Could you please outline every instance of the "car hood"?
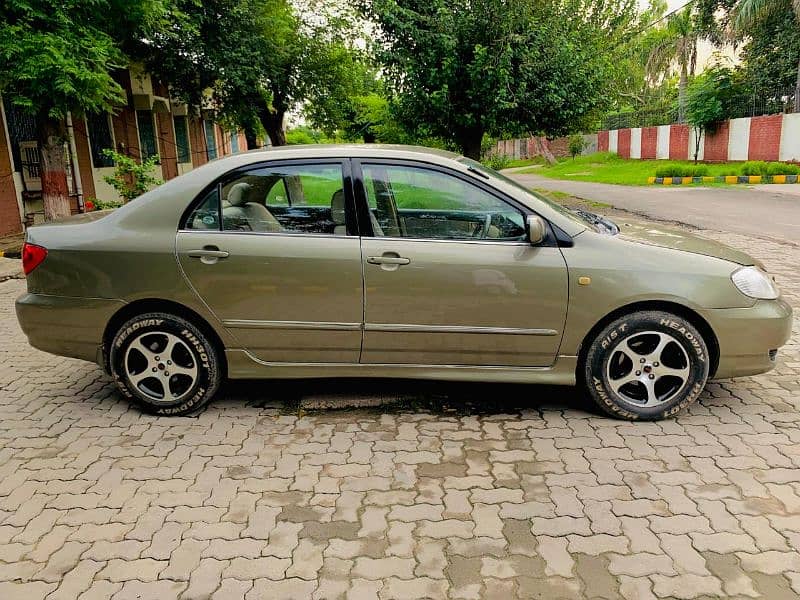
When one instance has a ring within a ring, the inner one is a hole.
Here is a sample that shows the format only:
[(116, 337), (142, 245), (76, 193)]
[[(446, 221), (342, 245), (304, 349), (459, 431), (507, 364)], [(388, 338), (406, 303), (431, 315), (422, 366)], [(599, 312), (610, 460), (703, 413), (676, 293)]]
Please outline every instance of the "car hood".
[(742, 265), (760, 264), (747, 254), (715, 241), (685, 232), (678, 229), (647, 222), (619, 219), (614, 219), (620, 230), (619, 237), (625, 240), (719, 258)]

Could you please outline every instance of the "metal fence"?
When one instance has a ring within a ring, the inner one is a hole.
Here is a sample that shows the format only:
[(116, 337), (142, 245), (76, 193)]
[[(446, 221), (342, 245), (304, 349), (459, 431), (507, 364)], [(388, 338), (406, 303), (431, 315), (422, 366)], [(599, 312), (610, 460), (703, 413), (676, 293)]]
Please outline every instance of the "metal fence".
[[(795, 88), (777, 88), (769, 90), (763, 90), (735, 98), (727, 110), (728, 119), (795, 112)], [(679, 117), (676, 102), (668, 102), (655, 105), (642, 110), (617, 112), (606, 115), (603, 120), (601, 129), (607, 130), (664, 125), (684, 122)]]

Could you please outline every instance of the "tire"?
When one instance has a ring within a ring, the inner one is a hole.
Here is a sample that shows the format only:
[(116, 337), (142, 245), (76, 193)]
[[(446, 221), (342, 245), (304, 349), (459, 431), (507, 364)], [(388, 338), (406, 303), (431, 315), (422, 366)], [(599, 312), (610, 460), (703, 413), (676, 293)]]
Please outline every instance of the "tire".
[(140, 315), (124, 323), (115, 334), (111, 342), (109, 358), (110, 371), (121, 393), (147, 412), (161, 416), (183, 415), (196, 411), (208, 403), (217, 391), (221, 381), (222, 372), (218, 351), (204, 333), (186, 319), (167, 313), (152, 312)]
[(630, 420), (657, 420), (673, 416), (694, 402), (704, 388), (709, 372), (709, 355), (707, 346), (701, 335), (691, 323), (682, 317), (663, 311), (639, 311), (622, 317), (609, 324), (590, 342), (582, 372), (590, 396), (603, 411), (614, 417)]

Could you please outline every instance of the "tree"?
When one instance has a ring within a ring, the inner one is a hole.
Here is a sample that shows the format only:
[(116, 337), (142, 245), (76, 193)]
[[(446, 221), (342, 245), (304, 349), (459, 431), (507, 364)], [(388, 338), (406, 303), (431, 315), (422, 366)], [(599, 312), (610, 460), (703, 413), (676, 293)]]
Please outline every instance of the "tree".
[(730, 117), (731, 105), (732, 100), (735, 96), (735, 86), (731, 70), (721, 66), (713, 66), (695, 78), (688, 86), (686, 101), (686, 115), (687, 121), (694, 129), (694, 163), (698, 162), (699, 149), (701, 137), (704, 133), (713, 132), (723, 120)]
[(701, 31), (696, 26), (691, 8), (687, 8), (669, 17), (667, 21), (667, 26), (658, 31), (658, 38), (651, 50), (647, 60), (646, 71), (655, 80), (669, 76), (673, 65), (677, 64), (679, 72), (678, 93), (678, 122), (684, 122), (686, 118), (686, 100), (689, 77), (694, 75), (697, 61), (697, 47), (701, 37)]
[[(800, 51), (797, 50), (800, 38), (798, 31), (800, 27), (800, 0), (739, 0), (733, 9), (733, 17), (732, 21), (734, 32), (740, 36), (749, 36), (758, 44), (764, 44), (764, 32), (772, 39), (781, 31), (781, 26), (786, 22), (793, 23), (793, 27), (790, 26), (788, 39), (780, 46), (784, 51), (781, 55), (786, 56), (786, 50), (793, 51), (796, 58), (796, 70), (794, 100), (794, 112), (800, 112)], [(766, 32), (759, 30), (759, 26), (763, 27), (765, 21), (772, 22)], [(761, 36), (753, 36), (754, 32), (760, 32)]]
[(362, 0), (362, 10), (377, 25), (375, 51), (397, 100), (399, 118), (411, 130), (422, 136), (438, 136), (456, 145), (464, 155), (479, 160), (482, 135), (519, 134), (559, 136), (592, 125), (611, 100), (608, 88), (612, 67), (608, 48), (630, 27), (634, 4), (625, 0), (515, 0), (475, 0), (468, 3), (458, 0)]
[(121, 47), (128, 38), (146, 34), (160, 23), (163, 6), (156, 0), (68, 0), (61, 2), (42, 0), (6, 0), (0, 15), (0, 92), (11, 102), (34, 116), (41, 156), (42, 190), (45, 219), (50, 220), (70, 214), (66, 169), (65, 143), (67, 138), (65, 119), (68, 113), (105, 112), (125, 102), (123, 89), (112, 77), (112, 71), (126, 63)]
[(317, 107), (318, 112), (337, 106), (337, 100), (345, 97), (357, 73), (358, 57), (345, 35), (347, 20), (336, 13), (317, 12), (315, 21), (304, 20), (288, 0), (176, 0), (178, 9), (173, 13), (171, 27), (138, 48), (150, 70), (169, 82), (175, 94), (194, 107), (201, 104), (204, 92), (210, 91), (210, 99), (217, 111), (219, 119), (240, 125), (245, 129), (249, 146), (253, 147), (257, 131), (264, 130), (274, 146), (286, 145), (284, 122), (287, 112), (304, 105)]

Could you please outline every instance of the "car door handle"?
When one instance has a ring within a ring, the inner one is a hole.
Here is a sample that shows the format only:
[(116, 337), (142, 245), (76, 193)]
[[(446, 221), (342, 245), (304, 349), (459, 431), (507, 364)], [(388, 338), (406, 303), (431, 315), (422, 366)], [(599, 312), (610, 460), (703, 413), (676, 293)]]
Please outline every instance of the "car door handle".
[(406, 265), (410, 264), (411, 260), (407, 258), (396, 256), (372, 256), (367, 258), (367, 262), (370, 264), (381, 265)]
[(229, 257), (229, 252), (221, 250), (215, 246), (206, 246), (200, 249), (191, 250), (187, 251), (187, 255), (192, 258), (200, 258), (204, 264), (214, 264), (219, 260)]

